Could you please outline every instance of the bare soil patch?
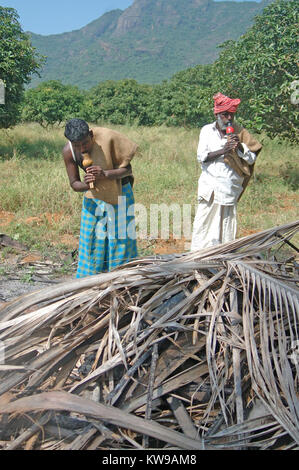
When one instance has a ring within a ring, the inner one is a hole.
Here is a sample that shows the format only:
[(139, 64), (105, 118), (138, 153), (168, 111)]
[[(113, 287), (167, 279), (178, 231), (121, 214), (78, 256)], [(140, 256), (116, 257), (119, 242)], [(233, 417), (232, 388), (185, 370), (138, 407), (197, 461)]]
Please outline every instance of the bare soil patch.
[(2, 233), (0, 236), (0, 254), (1, 258), (0, 267), (0, 302), (8, 302), (13, 299), (23, 295), (63, 281), (74, 276), (76, 263), (74, 258), (75, 252), (61, 253), (59, 259), (55, 261), (45, 258), (41, 253), (34, 251), (28, 251), (28, 248), (24, 245)]

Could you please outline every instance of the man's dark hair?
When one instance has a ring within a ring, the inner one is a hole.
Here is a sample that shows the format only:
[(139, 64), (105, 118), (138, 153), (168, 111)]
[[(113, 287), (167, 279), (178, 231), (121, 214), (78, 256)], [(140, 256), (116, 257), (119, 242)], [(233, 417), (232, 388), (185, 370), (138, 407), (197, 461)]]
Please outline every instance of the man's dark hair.
[(66, 138), (72, 142), (75, 142), (83, 140), (89, 133), (89, 126), (84, 120), (76, 118), (73, 118), (66, 123), (65, 130), (64, 134)]

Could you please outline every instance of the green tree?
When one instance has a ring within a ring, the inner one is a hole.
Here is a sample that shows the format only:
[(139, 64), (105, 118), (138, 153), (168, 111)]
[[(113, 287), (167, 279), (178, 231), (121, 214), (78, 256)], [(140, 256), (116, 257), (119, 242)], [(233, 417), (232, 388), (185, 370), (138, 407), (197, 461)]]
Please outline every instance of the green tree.
[(149, 121), (156, 125), (160, 125), (164, 124), (168, 126), (185, 126), (198, 127), (204, 125), (209, 118), (209, 110), (208, 106), (210, 90), (197, 85), (180, 82), (177, 78), (172, 81), (166, 81), (159, 85), (153, 87), (147, 110)]
[(109, 80), (98, 84), (96, 87), (92, 88), (88, 94), (85, 104), (85, 115), (90, 121), (95, 122), (103, 121), (115, 124), (130, 124), (135, 123), (139, 125), (147, 125), (152, 124), (148, 118), (147, 108), (152, 87), (148, 85), (138, 84), (135, 80), (129, 79), (114, 81)]
[(164, 81), (161, 84), (153, 86), (147, 110), (149, 121), (157, 125), (164, 124), (170, 126), (184, 126), (199, 127), (206, 123), (211, 117), (211, 110), (209, 107), (210, 89), (212, 77), (212, 65), (199, 65), (194, 67), (178, 72), (172, 76), (170, 80)]
[(242, 101), (238, 114), (246, 125), (258, 131), (266, 131), (268, 135), (285, 137), (294, 140), (298, 140), (298, 133), (296, 129), (298, 120), (298, 104), (291, 97), (294, 93), (294, 84), (298, 77), (298, 65), (299, 59), (298, 46), (299, 0), (278, 0), (264, 9), (262, 14), (256, 17), (254, 25), (238, 41), (228, 41), (221, 46), (222, 51), (213, 68), (214, 76), (214, 91), (220, 91), (233, 97), (239, 96)]
[(0, 77), (3, 81), (5, 86), (5, 104), (0, 106), (0, 128), (7, 128), (15, 125), (18, 121), (20, 113), (20, 105), (24, 90), (24, 84), (29, 82), (32, 74), (37, 72), (43, 63), (43, 59), (40, 55), (36, 54), (35, 50), (31, 45), (29, 38), (22, 30), (18, 20), (18, 13), (12, 8), (5, 8), (0, 6)]
[(171, 77), (171, 81), (177, 83), (181, 85), (185, 84), (186, 85), (194, 85), (198, 86), (202, 88), (210, 88), (213, 83), (213, 64), (207, 64), (203, 65), (199, 65), (180, 71), (176, 73)]
[(81, 91), (76, 87), (71, 85), (65, 85), (58, 81), (52, 80), (47, 82), (44, 82), (37, 87), (26, 91), (24, 97), (22, 112), (22, 120), (29, 122), (38, 122), (41, 126), (46, 127), (57, 124), (58, 125), (66, 120), (75, 117), (85, 117), (84, 114), (83, 107), (85, 96), (85, 92)]

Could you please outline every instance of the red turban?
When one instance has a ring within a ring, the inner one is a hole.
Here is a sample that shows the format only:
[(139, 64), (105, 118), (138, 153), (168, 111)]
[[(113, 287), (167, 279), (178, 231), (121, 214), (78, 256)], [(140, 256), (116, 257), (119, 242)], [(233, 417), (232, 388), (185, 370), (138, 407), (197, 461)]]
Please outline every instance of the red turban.
[(241, 101), (240, 99), (232, 99), (226, 96), (219, 92), (213, 97), (214, 101), (214, 114), (216, 114), (227, 111), (233, 113), (237, 112), (237, 108)]

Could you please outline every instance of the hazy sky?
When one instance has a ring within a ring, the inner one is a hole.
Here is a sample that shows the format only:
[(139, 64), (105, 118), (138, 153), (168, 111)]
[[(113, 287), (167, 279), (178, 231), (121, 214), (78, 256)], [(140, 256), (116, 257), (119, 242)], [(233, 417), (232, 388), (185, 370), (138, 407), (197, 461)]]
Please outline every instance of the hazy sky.
[(47, 35), (61, 33), (79, 29), (94, 20), (101, 16), (106, 12), (118, 8), (124, 10), (133, 3), (133, 0), (52, 0), (48, 1), (42, 0), (0, 0), (0, 6), (13, 8), (17, 11), (20, 18), (19, 21), (24, 31), (30, 31), (37, 34)]

